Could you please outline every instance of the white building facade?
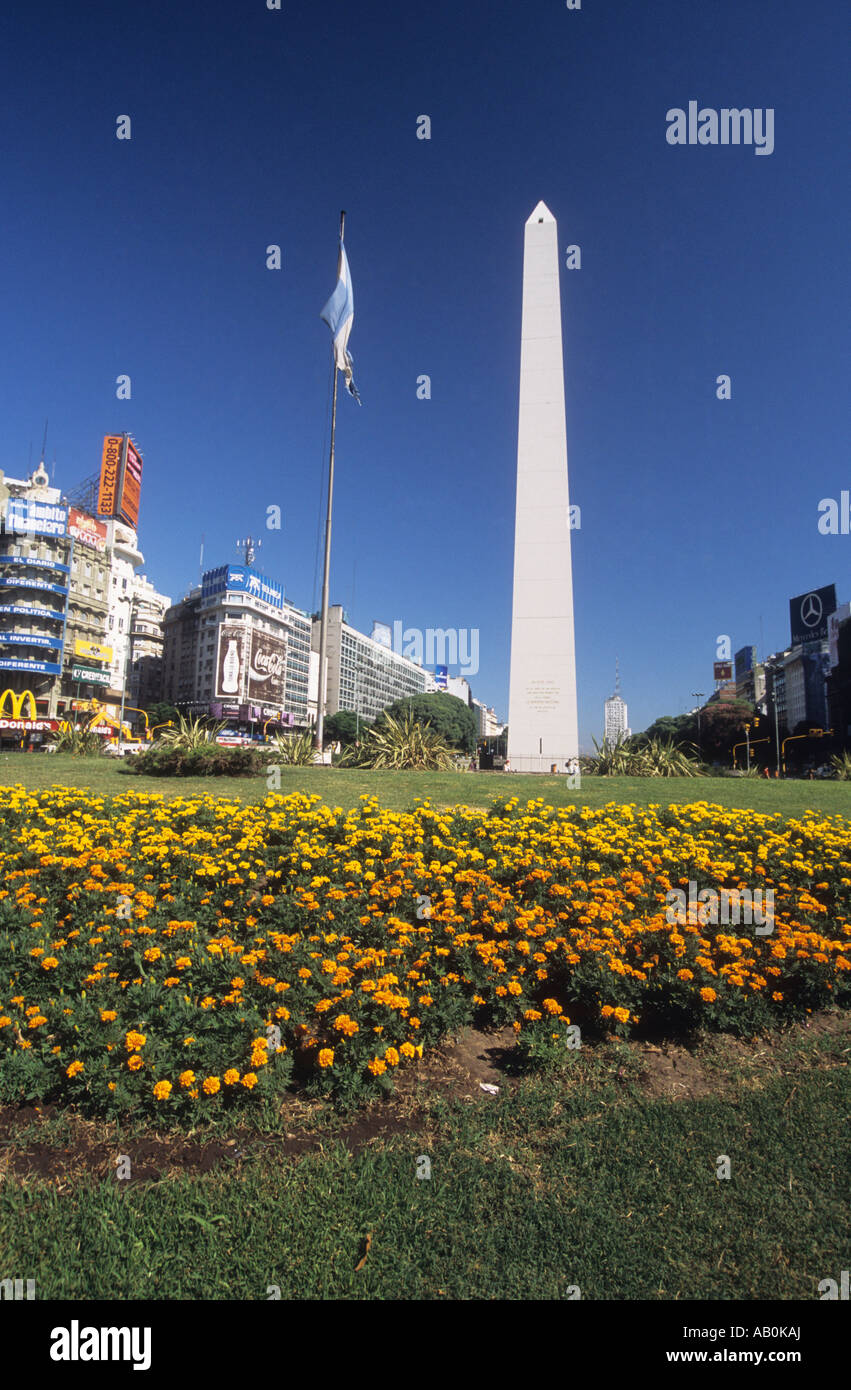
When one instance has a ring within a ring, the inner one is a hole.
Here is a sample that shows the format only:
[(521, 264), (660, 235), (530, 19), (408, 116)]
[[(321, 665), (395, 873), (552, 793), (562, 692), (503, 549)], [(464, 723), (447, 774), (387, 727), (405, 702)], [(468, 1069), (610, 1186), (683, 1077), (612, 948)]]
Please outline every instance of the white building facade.
[[(342, 710), (351, 711), (372, 722), (380, 712), (395, 701), (426, 692), (433, 684), (424, 668), (398, 653), (385, 643), (361, 633), (345, 621), (342, 606), (336, 605), (329, 608), (326, 641), (326, 718)], [(313, 646), (318, 653), (321, 623), (317, 618), (313, 624)]]

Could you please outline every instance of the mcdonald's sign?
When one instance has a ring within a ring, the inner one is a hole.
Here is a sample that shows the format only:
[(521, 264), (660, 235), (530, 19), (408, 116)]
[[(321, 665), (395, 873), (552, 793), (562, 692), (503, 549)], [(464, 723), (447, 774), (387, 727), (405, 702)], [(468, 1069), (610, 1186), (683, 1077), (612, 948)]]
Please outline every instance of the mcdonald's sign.
[(7, 697), (10, 704), (10, 712), (12, 720), (19, 720), (22, 716), (23, 705), (26, 699), (29, 703), (29, 718), (34, 721), (38, 718), (34, 694), (29, 690), (25, 690), (19, 693), (8, 688), (0, 694), (0, 717), (4, 714)]

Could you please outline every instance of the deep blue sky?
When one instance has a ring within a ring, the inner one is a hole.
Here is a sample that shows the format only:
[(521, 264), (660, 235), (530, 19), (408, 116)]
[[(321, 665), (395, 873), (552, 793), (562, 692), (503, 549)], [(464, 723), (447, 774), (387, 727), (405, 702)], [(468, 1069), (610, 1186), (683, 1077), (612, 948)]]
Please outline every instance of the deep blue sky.
[[(351, 346), (364, 407), (340, 398), (331, 595), (366, 632), (374, 619), (419, 627), (479, 628), (481, 665), (472, 690), (507, 717), (523, 223), (541, 197), (558, 218), (560, 246), (581, 245), (582, 270), (562, 273), (570, 495), (583, 511), (573, 551), (581, 744), (599, 736), (617, 654), (633, 729), (692, 705), (691, 690), (711, 691), (716, 635), (769, 652), (788, 643), (788, 597), (833, 581), (845, 601), (850, 537), (819, 535), (817, 503), (851, 485), (847, 471), (847, 261), (846, 24), (836, 0), (584, 1), (579, 12), (558, 1), (420, 4), (286, 1), (278, 13), (264, 2), (13, 3), (0, 16), (2, 335), (0, 342), (0, 467), (17, 476), (38, 460), (45, 415), (50, 419), (46, 460), (63, 488), (97, 470), (103, 433), (131, 430), (145, 457), (140, 532), (148, 576), (175, 599), (197, 578), (201, 534), (208, 567), (236, 558), (236, 538), (263, 532), (259, 563), (305, 609), (318, 604), (317, 531), (328, 430), (329, 334), (318, 315), (335, 282), (339, 210), (343, 207), (356, 304)], [(775, 108), (775, 150), (667, 145), (665, 112), (695, 99), (704, 107)], [(267, 505), (282, 505), (283, 530), (264, 531)], [(282, 245), (283, 270), (265, 269), (265, 247)], [(132, 400), (115, 400), (115, 377), (131, 374)], [(116, 116), (132, 116), (132, 141), (115, 139)], [(715, 399), (718, 374), (732, 376), (732, 400)], [(432, 376), (432, 400), (416, 399), (418, 374)], [(432, 140), (416, 140), (418, 115), (432, 117)]]

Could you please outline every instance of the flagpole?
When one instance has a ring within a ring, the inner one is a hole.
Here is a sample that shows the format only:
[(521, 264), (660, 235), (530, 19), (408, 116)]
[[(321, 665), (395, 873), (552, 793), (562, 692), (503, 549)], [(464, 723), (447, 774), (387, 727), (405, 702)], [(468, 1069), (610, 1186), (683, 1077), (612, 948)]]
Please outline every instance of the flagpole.
[[(328, 618), (331, 533), (335, 452), (335, 439), (338, 381), (338, 373), (332, 343), (333, 383), (332, 412), (330, 442), (328, 494), (326, 521), (321, 615), (317, 707), (317, 720), (314, 746), (321, 756), (323, 749), (325, 694), (327, 659), (326, 649)], [(343, 242), (345, 211), (340, 214), (340, 244)]]

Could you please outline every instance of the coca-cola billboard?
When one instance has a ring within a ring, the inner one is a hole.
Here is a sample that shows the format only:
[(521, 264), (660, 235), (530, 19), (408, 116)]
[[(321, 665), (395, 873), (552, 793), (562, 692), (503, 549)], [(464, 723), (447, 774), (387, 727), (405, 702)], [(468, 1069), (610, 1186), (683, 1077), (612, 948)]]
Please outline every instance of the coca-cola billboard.
[(244, 664), (245, 630), (241, 625), (225, 624), (219, 630), (219, 641), (215, 697), (229, 699), (238, 704), (244, 693)]
[(287, 640), (254, 629), (251, 635), (249, 672), (247, 693), (249, 701), (280, 709), (284, 704), (287, 658)]

